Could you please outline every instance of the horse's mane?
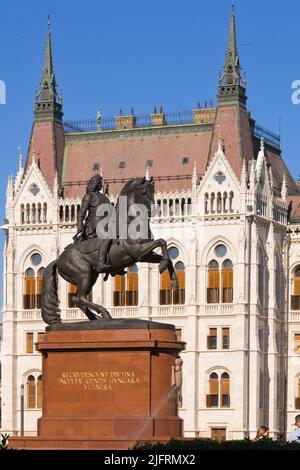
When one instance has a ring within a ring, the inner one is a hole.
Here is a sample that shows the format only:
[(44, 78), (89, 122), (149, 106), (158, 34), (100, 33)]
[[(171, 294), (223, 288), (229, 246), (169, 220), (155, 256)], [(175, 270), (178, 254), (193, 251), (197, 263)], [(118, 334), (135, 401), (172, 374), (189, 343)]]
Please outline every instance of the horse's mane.
[(129, 190), (130, 186), (131, 186), (135, 183), (141, 183), (143, 180), (143, 178), (139, 178), (141, 177), (137, 178), (134, 178), (126, 182), (119, 195), (120, 196), (128, 195), (130, 191)]

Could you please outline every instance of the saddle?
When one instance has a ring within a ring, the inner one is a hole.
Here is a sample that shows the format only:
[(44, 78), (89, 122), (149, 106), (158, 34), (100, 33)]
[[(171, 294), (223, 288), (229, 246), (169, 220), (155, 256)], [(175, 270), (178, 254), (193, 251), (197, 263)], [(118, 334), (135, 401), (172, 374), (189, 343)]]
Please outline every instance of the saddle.
[(76, 243), (76, 247), (79, 251), (80, 253), (85, 254), (90, 254), (94, 252), (94, 251), (98, 251), (100, 248), (102, 240), (97, 238), (92, 238), (94, 239), (89, 239), (82, 241), (77, 241)]

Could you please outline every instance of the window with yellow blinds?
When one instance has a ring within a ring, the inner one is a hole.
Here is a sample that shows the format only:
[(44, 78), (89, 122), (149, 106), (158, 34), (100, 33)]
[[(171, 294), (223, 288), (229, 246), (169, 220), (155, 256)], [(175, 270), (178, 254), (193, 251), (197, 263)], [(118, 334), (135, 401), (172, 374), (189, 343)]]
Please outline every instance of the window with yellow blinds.
[(172, 296), (171, 281), (169, 273), (165, 270), (160, 276), (160, 305), (171, 305), (172, 303)]
[(29, 375), (27, 379), (27, 408), (32, 409), (34, 409), (36, 406), (36, 389), (35, 378), (33, 375)]
[(219, 296), (220, 288), (220, 282), (219, 263), (216, 261), (211, 261), (208, 268), (208, 276), (207, 297), (207, 302), (208, 304), (212, 304), (219, 303), (220, 299), (220, 294)]
[(173, 298), (173, 303), (176, 304), (181, 304), (181, 305), (185, 303), (185, 267), (184, 263), (180, 262), (177, 262), (175, 266), (175, 270), (177, 275), (179, 286), (178, 293), (177, 291), (173, 292), (172, 290)]
[(230, 329), (226, 327), (224, 328), (222, 328), (222, 348), (223, 350), (227, 350), (230, 349)]
[(40, 268), (42, 269), (39, 269), (36, 279), (36, 308), (39, 309), (41, 308), (41, 298), (42, 286), (42, 282), (44, 270), (44, 268)]
[(76, 285), (70, 283), (69, 282), (67, 286), (68, 292), (68, 308), (72, 308), (76, 307), (76, 306), (73, 299), (77, 292), (77, 288)]
[(34, 351), (34, 333), (32, 332), (27, 332), (26, 335), (26, 353), (32, 354)]
[(230, 379), (229, 374), (225, 372), (221, 376), (220, 386), (221, 400), (221, 407), (226, 408), (226, 407), (230, 407)]
[(178, 328), (176, 328), (175, 331), (176, 341), (177, 341), (181, 342), (182, 340), (182, 329)]
[(217, 348), (217, 328), (210, 328), (209, 330), (209, 334), (207, 337), (207, 349), (210, 350), (216, 350)]
[(297, 332), (294, 336), (294, 352), (298, 353), (299, 355), (300, 351), (300, 334), (298, 333)]
[(126, 300), (126, 305), (129, 306), (137, 306), (138, 304), (138, 269), (136, 265), (135, 264), (129, 268), (127, 275), (127, 279)]
[(42, 342), (44, 339), (44, 337), (45, 333), (43, 332), (38, 332), (37, 335), (37, 340), (38, 342)]
[(294, 270), (293, 277), (293, 295), (291, 295), (291, 309), (294, 310), (300, 310), (300, 267), (298, 267)]
[(218, 374), (216, 373), (212, 373), (209, 378), (209, 393), (206, 398), (206, 403), (208, 408), (217, 407), (219, 406), (219, 381)]
[(125, 306), (125, 276), (116, 275), (114, 279), (114, 284), (113, 301), (113, 305), (116, 306)]
[(24, 287), (23, 302), (23, 308), (26, 309), (34, 309), (35, 307), (35, 295), (36, 283), (34, 269), (30, 268), (26, 270), (25, 275), (24, 283), (25, 283)]
[(42, 408), (42, 375), (39, 375), (36, 382), (36, 386), (37, 402), (36, 404), (37, 408)]
[(231, 261), (228, 260), (223, 263), (222, 268), (222, 303), (232, 303), (233, 301), (233, 267)]
[(179, 286), (178, 291), (173, 291), (172, 288), (170, 276), (168, 271), (163, 272), (160, 276), (160, 305), (172, 305), (170, 304), (179, 305), (183, 305), (185, 302), (185, 264), (179, 261), (175, 265), (175, 271), (177, 275), (178, 281)]

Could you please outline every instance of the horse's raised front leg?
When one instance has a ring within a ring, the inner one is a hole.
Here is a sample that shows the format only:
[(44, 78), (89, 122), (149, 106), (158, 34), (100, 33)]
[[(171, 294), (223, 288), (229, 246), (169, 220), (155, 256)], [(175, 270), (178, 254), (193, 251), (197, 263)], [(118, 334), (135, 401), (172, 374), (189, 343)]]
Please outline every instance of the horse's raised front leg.
[[(171, 281), (172, 289), (173, 291), (177, 293), (179, 289), (179, 285), (178, 278), (171, 259), (169, 259), (168, 266), (167, 266)], [(154, 252), (151, 252), (144, 256), (142, 260), (144, 262), (150, 263), (161, 264), (162, 260), (163, 260), (162, 256)]]
[(161, 255), (159, 263), (159, 269), (160, 273), (164, 272), (168, 268), (170, 259), (169, 257), (166, 240), (162, 239), (158, 239), (156, 240), (152, 240), (145, 243), (145, 248), (144, 246), (141, 250), (143, 254), (142, 255), (138, 260), (140, 261), (144, 260), (147, 255), (151, 253), (154, 249), (159, 248), (161, 248), (162, 255)]

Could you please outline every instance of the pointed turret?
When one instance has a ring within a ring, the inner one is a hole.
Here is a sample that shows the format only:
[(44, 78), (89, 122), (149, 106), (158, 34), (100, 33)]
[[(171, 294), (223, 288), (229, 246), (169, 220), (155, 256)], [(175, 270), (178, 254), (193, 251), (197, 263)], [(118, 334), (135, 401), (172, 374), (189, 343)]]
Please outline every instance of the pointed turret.
[(247, 99), (246, 94), (246, 87), (245, 80), (242, 80), (241, 75), (241, 71), (239, 55), (237, 47), (237, 40), (235, 18), (235, 12), (234, 1), (232, 1), (232, 8), (228, 38), (228, 42), (223, 75), (219, 78), (218, 100), (221, 101), (223, 100), (230, 101), (237, 98), (241, 103), (245, 104)]
[(286, 174), (284, 173), (283, 177), (281, 193), (281, 197), (284, 202), (286, 202), (287, 201), (288, 189)]
[(52, 48), (52, 44), (50, 24), (50, 19), (48, 16), (48, 29), (46, 38), (46, 42), (44, 54), (44, 59), (42, 72), (42, 76), (40, 84), (40, 90), (35, 93), (35, 115), (36, 119), (47, 119), (52, 118), (56, 120), (61, 121), (63, 115), (62, 110), (62, 97), (58, 95), (56, 79), (54, 69)]
[(35, 92), (34, 115), (34, 121), (27, 155), (25, 172), (34, 160), (35, 160), (47, 182), (49, 187), (53, 187), (54, 180), (56, 176), (56, 171), (58, 174), (58, 182), (60, 182), (61, 175), (64, 144), (64, 130), (62, 120), (62, 99), (57, 92), (57, 84), (55, 75), (52, 48), (52, 41), (49, 17), (48, 20), (48, 26), (40, 86), (40, 90)]
[(222, 129), (222, 136), (225, 147), (226, 158), (239, 179), (241, 176), (242, 167), (244, 160), (249, 163), (254, 157), (252, 132), (251, 130), (252, 122), (246, 106), (246, 87), (245, 82), (241, 77), (241, 71), (239, 55), (237, 45), (236, 25), (234, 3), (232, 5), (226, 54), (223, 74), (219, 76), (218, 89), (218, 98), (214, 130), (211, 143), (208, 164), (214, 157), (215, 153), (219, 147), (219, 142), (218, 129)]

